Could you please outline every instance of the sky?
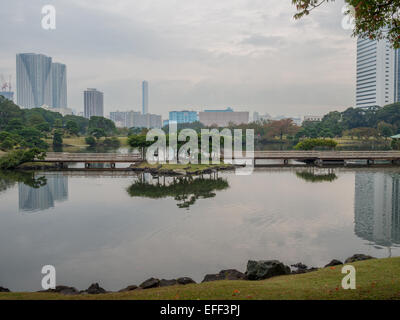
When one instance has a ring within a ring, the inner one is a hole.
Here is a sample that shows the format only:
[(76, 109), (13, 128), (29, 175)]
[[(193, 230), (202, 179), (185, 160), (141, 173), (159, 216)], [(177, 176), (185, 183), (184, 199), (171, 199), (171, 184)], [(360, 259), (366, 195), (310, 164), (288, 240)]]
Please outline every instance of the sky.
[[(40, 0), (9, 0), (2, 3), (0, 13), (0, 24), (2, 32), (0, 39), (0, 74), (12, 75), (15, 89), (15, 54), (26, 52), (41, 53), (52, 57), (54, 62), (66, 63), (68, 76), (68, 106), (77, 111), (83, 111), (83, 91), (87, 88), (96, 88), (104, 93), (105, 114), (117, 110), (141, 110), (141, 82), (146, 79), (149, 83), (149, 112), (159, 114), (166, 118), (169, 111), (186, 109), (199, 111), (205, 109), (232, 107), (235, 111), (246, 111), (290, 116), (307, 115), (322, 115), (333, 110), (343, 110), (355, 104), (356, 40), (351, 37), (351, 31), (342, 28), (342, 14), (343, 0), (321, 7), (305, 19), (294, 21), (293, 16), (295, 9), (289, 0)], [(44, 30), (41, 25), (43, 5), (52, 4), (56, 10), (56, 30)]]

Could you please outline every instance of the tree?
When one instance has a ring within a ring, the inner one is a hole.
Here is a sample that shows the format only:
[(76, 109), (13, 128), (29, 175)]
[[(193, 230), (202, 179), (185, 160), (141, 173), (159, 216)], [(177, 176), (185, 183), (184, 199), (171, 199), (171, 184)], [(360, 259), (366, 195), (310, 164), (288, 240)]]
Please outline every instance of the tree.
[(62, 119), (56, 119), (54, 123), (54, 128), (60, 129), (64, 126), (63, 125)]
[(93, 136), (98, 140), (101, 138), (106, 136), (106, 133), (104, 129), (100, 128), (92, 128), (91, 130), (90, 128), (89, 134)]
[(78, 124), (74, 121), (70, 120), (66, 122), (66, 128), (70, 134), (77, 135), (78, 135), (79, 131)]
[[(349, 7), (346, 14), (354, 18), (354, 22), (355, 26), (353, 32), (353, 36), (362, 38), (377, 39), (387, 38), (395, 48), (400, 48), (400, 18), (399, 14), (400, 4), (400, 0), (345, 0)], [(333, 2), (336, 0), (292, 0), (292, 4), (296, 6), (297, 12), (294, 16), (295, 19), (299, 19), (310, 14), (310, 12), (324, 4), (324, 3)], [(387, 32), (382, 31), (387, 28)]]
[(58, 129), (59, 130), (55, 130), (53, 137), (53, 147), (57, 148), (62, 147), (63, 143), (63, 131)]
[(116, 130), (116, 128), (114, 122), (109, 119), (102, 117), (100, 117), (94, 116), (90, 118), (89, 123), (89, 131), (96, 129), (101, 129), (105, 132), (105, 136), (112, 135)]
[(96, 140), (93, 136), (89, 136), (85, 138), (85, 140), (86, 144), (87, 144), (91, 147), (97, 146), (96, 145)]
[(313, 150), (318, 147), (334, 149), (337, 145), (337, 143), (335, 140), (331, 139), (305, 139), (297, 144), (295, 147), (296, 150)]
[(395, 131), (395, 127), (383, 121), (382, 121), (378, 123), (378, 131), (380, 135), (386, 138), (387, 138), (393, 135)]

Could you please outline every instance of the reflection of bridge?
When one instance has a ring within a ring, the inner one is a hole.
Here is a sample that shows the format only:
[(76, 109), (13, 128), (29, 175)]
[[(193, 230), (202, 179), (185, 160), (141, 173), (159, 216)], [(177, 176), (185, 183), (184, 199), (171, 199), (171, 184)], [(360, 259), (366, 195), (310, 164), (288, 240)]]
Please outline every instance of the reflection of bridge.
[[(368, 164), (373, 164), (377, 161), (389, 161), (393, 164), (400, 164), (400, 151), (254, 151), (254, 160), (282, 160), (284, 164), (288, 164), (290, 160), (303, 162), (313, 164), (345, 164), (352, 161), (364, 161)], [(47, 153), (44, 162), (53, 162), (61, 164), (68, 163), (85, 163), (85, 168), (90, 168), (90, 164), (95, 163), (107, 163), (111, 164), (111, 168), (115, 168), (115, 163), (135, 163), (143, 161), (142, 156), (138, 153), (121, 154), (113, 153)], [(251, 159), (253, 154), (244, 152), (242, 156), (233, 155), (235, 159)]]

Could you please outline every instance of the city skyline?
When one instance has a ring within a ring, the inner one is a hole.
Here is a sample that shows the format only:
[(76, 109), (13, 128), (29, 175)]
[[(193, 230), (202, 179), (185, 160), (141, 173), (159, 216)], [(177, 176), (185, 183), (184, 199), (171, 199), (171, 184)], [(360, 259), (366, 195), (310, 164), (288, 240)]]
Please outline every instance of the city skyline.
[[(12, 57), (16, 52), (42, 52), (59, 59), (68, 66), (68, 106), (78, 111), (83, 111), (82, 92), (84, 88), (97, 87), (107, 94), (105, 113), (118, 109), (141, 109), (141, 82), (146, 78), (151, 84), (151, 113), (162, 114), (165, 119), (170, 109), (182, 110), (192, 106), (207, 106), (211, 108), (230, 106), (239, 111), (257, 111), (261, 114), (322, 114), (334, 109), (342, 110), (354, 105), (356, 45), (350, 31), (342, 28), (342, 0), (301, 21), (294, 21), (292, 17), (294, 10), (289, 2), (265, 1), (254, 4), (248, 1), (221, 2), (218, 7), (212, 6), (207, 2), (192, 4), (154, 1), (146, 6), (138, 2), (119, 1), (119, 7), (113, 7), (104, 0), (94, 4), (87, 1), (53, 1), (58, 13), (57, 29), (52, 31), (43, 30), (37, 20), (40, 5), (16, 0), (0, 13), (3, 22), (14, 26), (15, 32), (3, 40), (0, 56), (0, 73), (13, 74)], [(169, 17), (173, 8), (176, 19), (172, 21)], [(132, 18), (127, 12), (141, 12)]]

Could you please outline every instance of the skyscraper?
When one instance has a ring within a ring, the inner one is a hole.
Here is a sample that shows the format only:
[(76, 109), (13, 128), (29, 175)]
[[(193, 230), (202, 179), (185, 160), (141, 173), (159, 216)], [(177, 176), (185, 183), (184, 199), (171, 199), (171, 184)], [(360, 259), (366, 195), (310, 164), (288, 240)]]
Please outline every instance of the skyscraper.
[(43, 105), (52, 105), (52, 77), (51, 68), (53, 59), (42, 54), (26, 53), (21, 54), (17, 54), (16, 59), (17, 102), (18, 105), (24, 108), (37, 108)]
[(356, 97), (356, 107), (365, 107), (382, 106), (399, 101), (400, 96), (399, 91), (400, 86), (399, 81), (399, 55), (398, 50), (394, 50), (387, 39), (380, 40), (358, 39), (357, 44), (357, 74)]
[(52, 102), (51, 106), (54, 108), (67, 108), (67, 73), (65, 64), (57, 63), (52, 63)]
[(148, 113), (148, 83), (147, 81), (143, 81), (142, 84), (142, 114), (144, 115)]
[(93, 88), (88, 88), (84, 93), (84, 116), (89, 119), (93, 116), (97, 116), (102, 117), (104, 116), (103, 93)]

